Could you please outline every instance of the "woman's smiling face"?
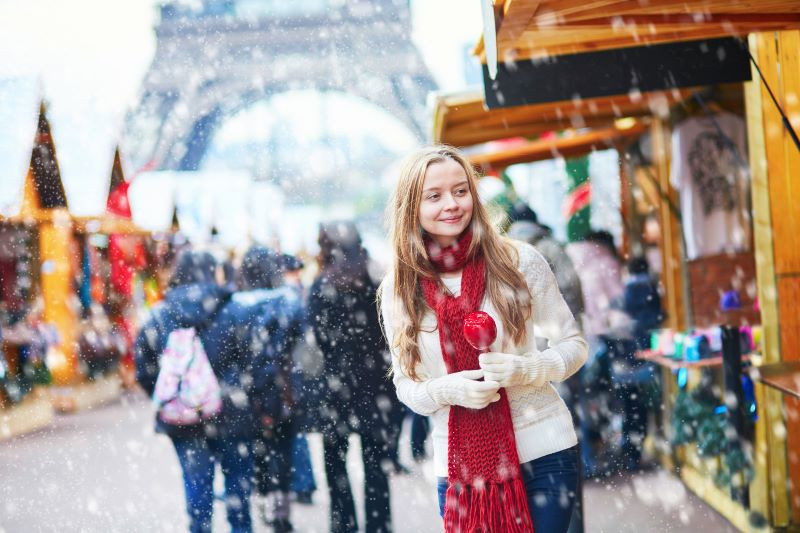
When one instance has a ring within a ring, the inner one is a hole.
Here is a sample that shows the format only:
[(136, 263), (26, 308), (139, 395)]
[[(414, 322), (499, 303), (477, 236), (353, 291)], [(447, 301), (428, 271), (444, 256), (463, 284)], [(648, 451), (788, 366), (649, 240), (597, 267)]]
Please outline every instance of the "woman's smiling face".
[(441, 246), (448, 246), (454, 242), (470, 223), (473, 211), (473, 198), (469, 188), (468, 179), (466, 173), (459, 163), (447, 157), (444, 161), (433, 163), (427, 167), (423, 184), (422, 196), (419, 209), (419, 221), (422, 228)]

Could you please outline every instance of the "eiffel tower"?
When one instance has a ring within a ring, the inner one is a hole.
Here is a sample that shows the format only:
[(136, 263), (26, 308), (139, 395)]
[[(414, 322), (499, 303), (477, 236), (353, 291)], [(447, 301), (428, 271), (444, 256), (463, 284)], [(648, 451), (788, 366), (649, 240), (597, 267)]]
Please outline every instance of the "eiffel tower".
[(160, 7), (160, 20), (156, 26), (157, 46), (154, 59), (144, 79), (139, 104), (126, 116), (124, 145), (134, 169), (197, 170), (217, 127), (228, 117), (260, 100), (291, 90), (341, 91), (375, 104), (401, 121), (420, 141), (427, 138), (428, 122), (425, 107), (426, 94), (436, 86), (411, 39), (410, 11), (407, 0), (207, 0), (184, 1), (168, 2)]

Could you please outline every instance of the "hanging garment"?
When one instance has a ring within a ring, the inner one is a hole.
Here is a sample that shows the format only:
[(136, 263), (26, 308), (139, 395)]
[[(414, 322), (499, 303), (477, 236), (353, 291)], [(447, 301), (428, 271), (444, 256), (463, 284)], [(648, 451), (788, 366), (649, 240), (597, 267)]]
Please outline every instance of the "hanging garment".
[(745, 122), (739, 117), (730, 113), (722, 113), (711, 116), (692, 117), (679, 124), (672, 132), (672, 164), (670, 182), (680, 192), (680, 209), (688, 259), (726, 252), (746, 251), (749, 247), (750, 237), (750, 211), (748, 190), (749, 184)]

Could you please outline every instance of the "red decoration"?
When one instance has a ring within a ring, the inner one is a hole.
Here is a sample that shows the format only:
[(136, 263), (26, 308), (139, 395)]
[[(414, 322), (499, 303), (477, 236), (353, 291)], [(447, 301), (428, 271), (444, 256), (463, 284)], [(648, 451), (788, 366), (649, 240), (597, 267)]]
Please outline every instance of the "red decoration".
[(477, 350), (483, 352), (487, 351), (496, 338), (497, 334), (497, 329), (494, 319), (488, 314), (482, 311), (475, 311), (466, 315), (463, 324), (463, 330), (464, 336), (471, 346)]
[(132, 215), (128, 195), (128, 190), (131, 182), (123, 182), (110, 192), (107, 201), (106, 212), (118, 216), (128, 219), (132, 219)]

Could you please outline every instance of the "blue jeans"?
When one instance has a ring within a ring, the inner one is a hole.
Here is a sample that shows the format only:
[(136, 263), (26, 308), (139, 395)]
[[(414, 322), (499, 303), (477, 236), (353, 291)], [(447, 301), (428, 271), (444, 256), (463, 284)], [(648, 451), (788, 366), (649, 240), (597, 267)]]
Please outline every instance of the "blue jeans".
[[(577, 477), (577, 447), (573, 447), (520, 465), (528, 499), (528, 504), (535, 531), (551, 533), (567, 533), (573, 508), (576, 499)], [(445, 495), (447, 487), (447, 478), (438, 478), (437, 486), (440, 515), (444, 516)]]
[(214, 470), (216, 462), (220, 463), (225, 482), (227, 518), (231, 526), (232, 533), (249, 533), (252, 529), (250, 514), (250, 499), (253, 462), (251, 445), (249, 440), (193, 438), (173, 438), (172, 440), (182, 469), (187, 510), (189, 515), (191, 533), (210, 533), (212, 529), (212, 516), (214, 496), (213, 489)]
[(292, 457), (292, 475), (291, 488), (294, 493), (311, 493), (315, 491), (317, 487), (315, 482), (308, 443), (307, 439), (305, 434), (301, 433), (296, 436), (293, 444)]

